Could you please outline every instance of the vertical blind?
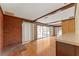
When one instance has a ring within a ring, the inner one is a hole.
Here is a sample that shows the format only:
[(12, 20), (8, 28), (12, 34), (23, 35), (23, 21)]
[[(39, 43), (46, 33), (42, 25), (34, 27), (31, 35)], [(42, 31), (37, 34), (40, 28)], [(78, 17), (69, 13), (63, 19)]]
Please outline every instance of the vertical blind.
[(57, 37), (62, 35), (62, 28), (60, 27), (55, 27), (55, 34)]
[(37, 38), (42, 38), (49, 37), (51, 35), (50, 32), (50, 27), (37, 25)]

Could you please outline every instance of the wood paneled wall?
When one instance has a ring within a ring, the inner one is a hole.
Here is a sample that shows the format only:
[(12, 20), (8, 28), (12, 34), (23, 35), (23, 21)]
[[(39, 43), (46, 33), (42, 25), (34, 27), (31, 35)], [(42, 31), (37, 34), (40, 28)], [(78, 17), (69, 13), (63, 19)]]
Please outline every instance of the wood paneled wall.
[(4, 15), (4, 29), (3, 27), (4, 31), (4, 48), (12, 46), (16, 46), (14, 45), (19, 44), (22, 42), (22, 19), (14, 17), (8, 16), (9, 15)]
[(1, 8), (0, 9), (0, 52), (3, 48), (3, 14)]

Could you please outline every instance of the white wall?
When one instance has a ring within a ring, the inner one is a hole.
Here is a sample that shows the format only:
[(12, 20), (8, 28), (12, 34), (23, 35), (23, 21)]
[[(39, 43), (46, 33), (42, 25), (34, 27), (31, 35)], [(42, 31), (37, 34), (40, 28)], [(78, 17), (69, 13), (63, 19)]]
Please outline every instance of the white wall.
[(75, 22), (75, 31), (78, 36), (79, 34), (79, 2), (76, 7), (76, 11)]
[(50, 27), (51, 36), (55, 35), (54, 34), (53, 30), (54, 30), (53, 26)]
[(27, 42), (30, 42), (32, 39), (32, 23), (27, 22), (23, 22), (22, 27), (22, 42), (23, 44)]

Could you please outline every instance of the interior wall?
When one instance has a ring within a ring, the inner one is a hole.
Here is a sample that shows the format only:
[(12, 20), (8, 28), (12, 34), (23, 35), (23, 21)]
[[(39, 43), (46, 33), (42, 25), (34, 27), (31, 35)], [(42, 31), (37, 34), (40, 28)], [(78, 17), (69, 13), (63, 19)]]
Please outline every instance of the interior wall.
[(79, 2), (76, 6), (76, 10), (75, 21), (75, 32), (79, 37)]
[(22, 41), (22, 19), (10, 16), (6, 15), (4, 15), (4, 48), (9, 47), (15, 46), (16, 44), (20, 44)]
[(0, 10), (0, 53), (3, 48), (3, 15), (1, 9)]
[(32, 41), (32, 23), (27, 22), (23, 22), (22, 25), (22, 41), (23, 45), (24, 43)]

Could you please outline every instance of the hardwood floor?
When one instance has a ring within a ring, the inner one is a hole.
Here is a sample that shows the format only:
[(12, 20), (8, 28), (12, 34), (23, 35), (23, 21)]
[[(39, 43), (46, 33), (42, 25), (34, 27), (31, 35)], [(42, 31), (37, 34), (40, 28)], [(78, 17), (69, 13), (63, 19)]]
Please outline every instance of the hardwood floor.
[[(23, 48), (21, 49), (13, 48), (16, 49), (11, 51), (9, 50), (11, 52), (5, 52), (7, 53), (3, 55), (14, 56), (55, 56), (56, 54), (56, 45), (55, 47), (56, 44), (55, 37), (49, 37), (47, 38), (35, 40), (29, 43), (27, 43), (24, 45), (21, 46), (23, 47), (19, 46), (19, 48)], [(7, 49), (7, 51), (8, 51), (8, 50)]]

